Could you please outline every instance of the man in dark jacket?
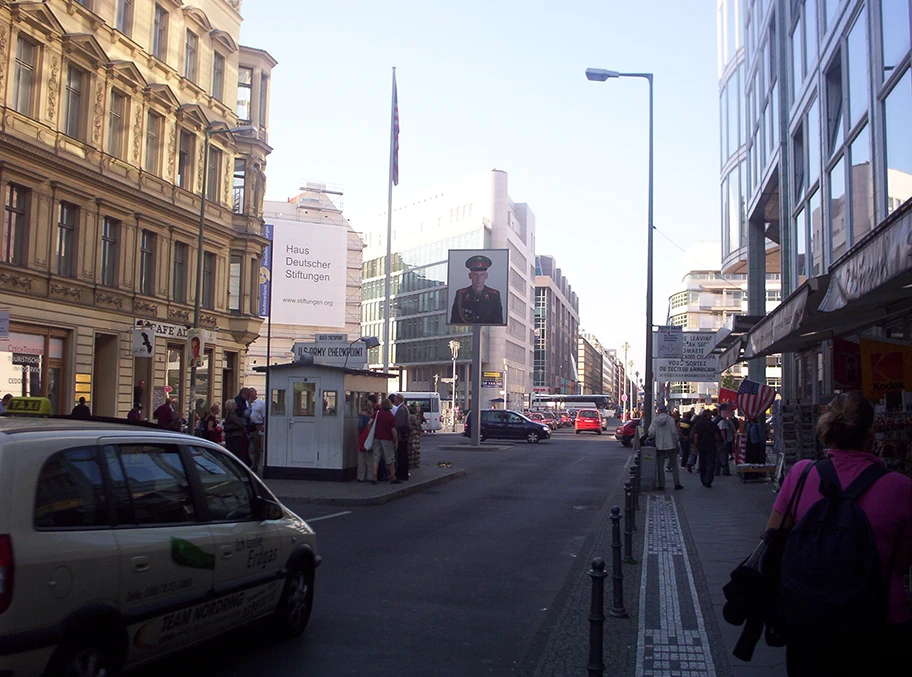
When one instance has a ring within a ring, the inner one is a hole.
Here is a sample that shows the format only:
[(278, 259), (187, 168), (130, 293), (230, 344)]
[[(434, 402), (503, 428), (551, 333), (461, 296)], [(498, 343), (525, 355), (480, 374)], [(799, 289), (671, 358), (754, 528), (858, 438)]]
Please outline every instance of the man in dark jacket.
[(86, 402), (86, 397), (80, 397), (77, 404), (71, 412), (71, 417), (81, 419), (87, 419), (91, 418), (91, 411)]
[(396, 394), (393, 400), (395, 406), (393, 411), (396, 423), (396, 427), (398, 435), (398, 443), (396, 451), (396, 480), (409, 480), (408, 465), (408, 453), (409, 439), (411, 430), (410, 419), (410, 413), (402, 394)]
[(711, 487), (716, 463), (717, 447), (721, 440), (719, 428), (712, 422), (710, 410), (704, 410), (695, 426), (692, 427), (691, 438), (692, 445), (696, 448), (699, 458), (701, 481), (706, 488)]

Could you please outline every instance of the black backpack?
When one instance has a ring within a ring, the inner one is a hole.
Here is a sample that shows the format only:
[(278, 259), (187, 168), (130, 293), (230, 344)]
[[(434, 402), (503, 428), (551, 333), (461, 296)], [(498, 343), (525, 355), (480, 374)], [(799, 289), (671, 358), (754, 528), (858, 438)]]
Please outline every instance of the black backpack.
[(873, 533), (866, 515), (857, 503), (857, 499), (888, 471), (879, 464), (871, 464), (843, 491), (832, 461), (827, 459), (815, 463), (820, 479), (820, 492), (824, 497), (813, 505), (788, 534), (782, 561), (779, 614), (788, 627), (827, 633), (872, 632), (886, 623), (888, 606), (887, 586), (883, 580), (881, 561)]

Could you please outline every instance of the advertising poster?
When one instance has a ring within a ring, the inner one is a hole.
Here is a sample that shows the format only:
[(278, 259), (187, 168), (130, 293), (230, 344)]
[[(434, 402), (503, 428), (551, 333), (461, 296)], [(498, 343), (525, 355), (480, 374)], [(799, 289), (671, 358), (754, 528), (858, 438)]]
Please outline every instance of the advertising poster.
[(504, 326), (507, 322), (508, 286), (509, 266), (509, 249), (491, 249), (487, 250), (449, 250), (448, 265), (448, 325), (473, 325)]
[(205, 347), (203, 334), (201, 329), (190, 329), (188, 332), (188, 343), (190, 359), (188, 367), (195, 367), (199, 368), (203, 366), (203, 357), (205, 353)]
[(264, 224), (263, 229), (263, 236), (271, 241), (264, 249), (260, 264), (258, 275), (259, 279), (259, 293), (258, 316), (265, 317), (269, 316), (270, 293), (271, 262), (272, 250), (273, 228), (272, 224)]
[(339, 328), (345, 327), (345, 314), (347, 263), (347, 244), (348, 230), (344, 227), (278, 220), (271, 224), (273, 230), (270, 304), (273, 323)]
[(873, 340), (861, 338), (860, 346), (862, 386), (865, 396), (874, 399), (879, 399), (889, 392), (912, 391), (912, 345)]

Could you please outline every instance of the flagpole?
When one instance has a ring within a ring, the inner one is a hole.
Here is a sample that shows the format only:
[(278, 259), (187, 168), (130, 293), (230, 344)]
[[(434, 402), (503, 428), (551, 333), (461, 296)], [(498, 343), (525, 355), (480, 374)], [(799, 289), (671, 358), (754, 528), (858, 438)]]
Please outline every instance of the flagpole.
[(398, 177), (394, 176), (397, 139), (396, 135), (397, 129), (397, 95), (395, 67), (392, 67), (392, 91), (391, 104), (389, 169), (387, 223), (384, 297), (385, 295), (384, 324), (383, 372), (389, 373), (390, 353), (391, 277), (392, 255), (391, 241), (392, 237), (392, 201), (394, 178), (398, 183)]

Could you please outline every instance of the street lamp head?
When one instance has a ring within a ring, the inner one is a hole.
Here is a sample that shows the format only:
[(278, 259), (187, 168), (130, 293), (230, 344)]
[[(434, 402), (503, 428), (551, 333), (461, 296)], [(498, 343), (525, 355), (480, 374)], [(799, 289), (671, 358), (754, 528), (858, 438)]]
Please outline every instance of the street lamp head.
[(586, 73), (587, 80), (594, 81), (603, 82), (610, 78), (618, 78), (620, 74), (616, 71), (612, 71), (604, 69), (594, 68), (587, 68)]
[(231, 128), (227, 126), (223, 127), (210, 128), (206, 130), (206, 134), (210, 136), (223, 133), (232, 134), (241, 134), (256, 131), (256, 127), (251, 125), (245, 125)]
[(375, 336), (363, 336), (356, 340), (363, 342), (367, 348), (375, 348), (380, 346), (380, 340)]

